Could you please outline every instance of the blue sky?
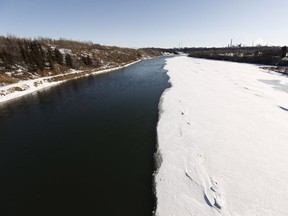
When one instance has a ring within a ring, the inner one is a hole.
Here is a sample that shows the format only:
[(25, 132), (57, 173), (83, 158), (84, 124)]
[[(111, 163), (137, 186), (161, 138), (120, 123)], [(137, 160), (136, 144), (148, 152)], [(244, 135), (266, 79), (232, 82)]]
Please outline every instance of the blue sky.
[(267, 43), (278, 45), (288, 45), (288, 14), (288, 0), (140, 0), (69, 0), (64, 1), (58, 0), (0, 0), (0, 35), (10, 34), (22, 37), (50, 37), (56, 39), (61, 37), (69, 39), (92, 41), (96, 43), (129, 47), (177, 47), (181, 44), (188, 47), (196, 47), (227, 46), (232, 37), (234, 43), (240, 43), (248, 45), (260, 38)]

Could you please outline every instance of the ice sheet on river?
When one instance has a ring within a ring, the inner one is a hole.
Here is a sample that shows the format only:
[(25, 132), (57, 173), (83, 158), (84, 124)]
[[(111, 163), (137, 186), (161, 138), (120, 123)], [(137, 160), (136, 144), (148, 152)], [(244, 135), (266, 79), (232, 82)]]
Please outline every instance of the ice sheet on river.
[(288, 215), (288, 93), (287, 95), (288, 77), (262, 70), (255, 65), (197, 59), (184, 56), (168, 59), (166, 67), (172, 87), (164, 93), (160, 106), (161, 114), (158, 125), (158, 149), (162, 157), (162, 162), (155, 179), (156, 183), (157, 205), (156, 215), (162, 216), (171, 215), (184, 216), (189, 215), (226, 215), (257, 216)]

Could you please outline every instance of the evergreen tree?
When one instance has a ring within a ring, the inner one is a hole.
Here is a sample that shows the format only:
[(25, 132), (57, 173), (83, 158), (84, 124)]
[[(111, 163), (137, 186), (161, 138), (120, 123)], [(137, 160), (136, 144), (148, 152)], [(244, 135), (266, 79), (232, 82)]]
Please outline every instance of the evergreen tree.
[(28, 58), (24, 47), (20, 40), (18, 40), (18, 44), (22, 58), (24, 61), (25, 62), (27, 62)]
[(55, 68), (54, 67), (54, 63), (55, 65), (53, 58), (53, 53), (50, 47), (49, 47), (47, 51), (47, 61), (49, 65), (50, 69), (50, 70), (54, 70)]
[(58, 51), (60, 50), (56, 48), (55, 50), (54, 48), (54, 59), (58, 64), (63, 65), (63, 57), (60, 51)]
[(11, 69), (11, 67), (13, 63), (13, 56), (5, 50), (3, 49), (0, 53), (0, 66), (2, 66), (6, 68), (7, 69)]
[(83, 63), (86, 65), (87, 65), (86, 59), (83, 55), (81, 58)]
[(70, 54), (66, 54), (65, 57), (65, 61), (67, 66), (71, 68), (74, 68), (73, 63), (73, 61)]
[(30, 41), (23, 41), (25, 42), (18, 41), (18, 44), (20, 49), (21, 55), (25, 63), (27, 64), (29, 72), (30, 71), (35, 71), (39, 70), (43, 71), (45, 68), (45, 52), (42, 47), (40, 43), (37, 41), (28, 42)]
[(87, 60), (88, 66), (92, 66), (93, 63), (89, 55), (87, 55)]
[(281, 58), (282, 58), (286, 57), (287, 51), (287, 47), (285, 46), (281, 48)]
[(92, 66), (92, 64), (93, 64), (91, 59), (89, 55), (88, 54), (85, 58), (83, 55), (82, 59), (83, 63), (87, 66)]
[(29, 72), (30, 71), (36, 71), (36, 69), (37, 69), (33, 60), (33, 59), (30, 49), (30, 45), (28, 41), (24, 40), (24, 42), (20, 41), (18, 41), (18, 45), (19, 45), (22, 57), (25, 63), (27, 64)]
[(36, 69), (39, 70), (43, 71), (45, 68), (45, 54), (42, 48), (41, 44), (40, 44), (36, 41), (34, 41), (30, 43), (30, 50), (32, 58), (32, 62), (36, 65)]

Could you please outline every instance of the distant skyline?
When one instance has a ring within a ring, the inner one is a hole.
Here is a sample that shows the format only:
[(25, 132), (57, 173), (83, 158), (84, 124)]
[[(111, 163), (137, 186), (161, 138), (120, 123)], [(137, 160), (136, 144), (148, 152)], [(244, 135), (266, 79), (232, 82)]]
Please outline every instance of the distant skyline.
[(10, 34), (21, 37), (49, 37), (54, 39), (63, 38), (84, 41), (89, 41), (105, 45), (112, 45), (126, 47), (202, 47), (220, 47), (229, 45), (232, 38), (234, 44), (242, 44), (251, 46), (256, 40), (264, 43), (282, 46), (288, 44), (287, 12), (288, 8), (288, 0), (282, 0), (187, 0), (102, 0), (71, 0), (67, 1), (55, 0), (0, 0), (0, 36)]

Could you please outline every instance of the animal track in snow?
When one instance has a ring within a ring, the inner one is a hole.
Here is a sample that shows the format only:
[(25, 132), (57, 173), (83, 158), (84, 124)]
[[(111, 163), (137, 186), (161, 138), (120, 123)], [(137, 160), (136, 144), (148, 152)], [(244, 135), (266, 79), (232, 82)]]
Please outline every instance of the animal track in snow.
[(181, 111), (181, 116), (182, 114), (184, 121), (187, 123), (185, 124), (191, 125), (190, 120), (189, 121), (187, 115), (185, 111)]
[(285, 111), (288, 111), (288, 108), (287, 108), (280, 106), (279, 107), (279, 108)]
[(200, 187), (203, 194), (204, 201), (208, 204), (207, 205), (214, 208), (218, 211), (223, 210), (223, 205), (224, 201), (221, 195), (218, 183), (210, 176), (209, 175), (205, 167), (206, 160), (205, 156), (202, 155), (204, 154), (197, 153), (194, 157), (190, 158), (186, 161), (185, 168), (185, 175), (195, 184)]

